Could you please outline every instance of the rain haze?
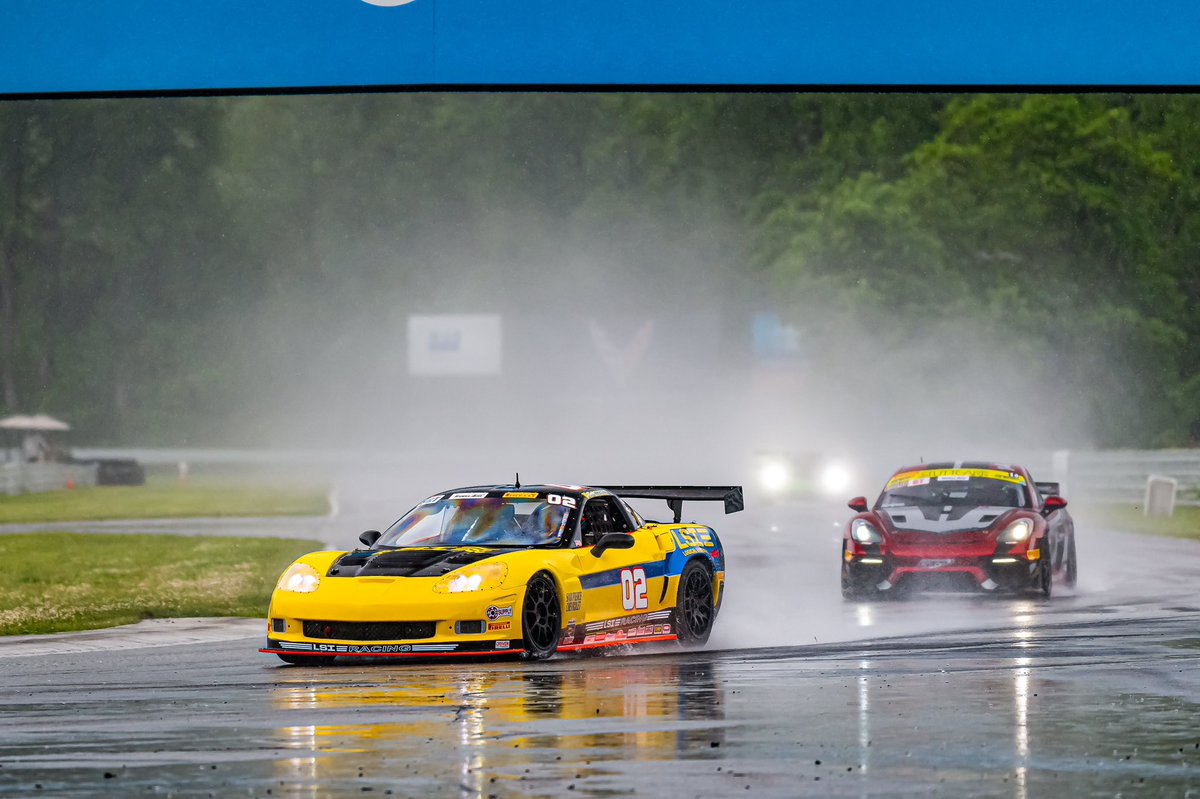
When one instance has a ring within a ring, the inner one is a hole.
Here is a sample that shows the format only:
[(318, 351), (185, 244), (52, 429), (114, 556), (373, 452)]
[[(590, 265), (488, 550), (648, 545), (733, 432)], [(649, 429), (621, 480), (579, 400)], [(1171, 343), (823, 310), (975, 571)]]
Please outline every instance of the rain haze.
[[(10, 405), (37, 406), (71, 418), (80, 444), (326, 453), (342, 497), (371, 495), (372, 526), (385, 525), (422, 497), (450, 486), (512, 481), (596, 484), (738, 484), (747, 490), (747, 522), (689, 509), (727, 535), (734, 567), (745, 539), (801, 543), (827, 555), (829, 585), (797, 586), (786, 566), (753, 559), (731, 585), (731, 614), (744, 587), (758, 592), (746, 613), (788, 586), (800, 605), (838, 607), (835, 564), (849, 497), (874, 497), (892, 469), (921, 461), (1011, 460), (1045, 473), (1054, 450), (1178, 438), (1191, 388), (1170, 375), (1180, 360), (1177, 306), (1138, 292), (1159, 285), (1125, 263), (1163, 253), (1110, 223), (1109, 174), (1138, 173), (1142, 194), (1157, 202), (1171, 181), (1148, 154), (1091, 141), (1102, 175), (1053, 161), (1062, 133), (1020, 125), (1116, 115), (1165, 128), (1188, 112), (1191, 97), (888, 94), (410, 93), (10, 102), (0, 107), (37, 191), (10, 189), (8, 198), (32, 239), (9, 232), (17, 273), (5, 389)], [(766, 493), (763, 478), (780, 463), (805, 473), (807, 514), (798, 518)], [(1047, 177), (1058, 169), (1080, 184), (1075, 195)], [(1022, 170), (1006, 171), (1021, 147), (1031, 148)], [(1115, 142), (1151, 133), (1120, 129)]]
[[(230, 341), (243, 371), (225, 381), (236, 411), (211, 432), (225, 443), (258, 446), (376, 450), (455, 460), (465, 481), (501, 479), (518, 470), (543, 479), (750, 482), (746, 469), (759, 452), (820, 453), (867, 465), (856, 491), (869, 494), (897, 460), (1009, 456), (1089, 443), (1091, 412), (1054, 362), (1060, 353), (1033, 350), (988, 314), (975, 315), (959, 279), (907, 256), (889, 267), (923, 284), (920, 304), (867, 274), (847, 280), (848, 288), (875, 291), (880, 307), (838, 305), (821, 286), (786, 285), (786, 269), (760, 250), (772, 224), (750, 206), (756, 186), (722, 184), (745, 169), (765, 185), (785, 143), (770, 141), (756, 153), (752, 124), (729, 116), (754, 97), (538, 95), (252, 98), (223, 101), (225, 146), (233, 153), (216, 171), (226, 202), (251, 200), (253, 254), (246, 264), (217, 269), (235, 293), (244, 275), (270, 273), (270, 283), (231, 321), (241, 333)], [(860, 263), (840, 264), (826, 251), (816, 273), (860, 273)], [(684, 134), (701, 140), (714, 123), (707, 152), (669, 141)], [(693, 131), (677, 132), (673, 115), (706, 113)], [(783, 113), (799, 99), (766, 96), (757, 103)], [(1018, 263), (984, 261), (972, 268), (1038, 270)], [(847, 260), (880, 258), (852, 244), (839, 256)], [(303, 145), (276, 146), (286, 122)], [(905, 108), (914, 98), (898, 95), (874, 103)], [(454, 114), (453, 147), (438, 135)], [(715, 153), (723, 137), (739, 142), (733, 153)], [(342, 131), (333, 122), (354, 112), (359, 116)], [(829, 138), (836, 133), (815, 128), (804, 134)]]
[[(59, 482), (8, 502), (0, 550), (11, 574), (0, 580), (0, 705), (11, 720), (0, 737), (0, 794), (437, 795), (828, 795), (1016, 796), (1193, 790), (1200, 680), (1197, 674), (1194, 510), (1148, 519), (1151, 468), (1200, 475), (1200, 279), (1200, 97), (1190, 95), (714, 92), (354, 92), (305, 95), (4, 99), (0, 115), (0, 394), (10, 414), (68, 420), (28, 457), (6, 428), (9, 474), (145, 462), (145, 485), (94, 488)], [(727, 515), (721, 501), (663, 502), (664, 486), (718, 486), (699, 495), (737, 505), (726, 486), (744, 487), (745, 509)], [(645, 521), (633, 531), (616, 501), (579, 486), (619, 486)], [(887, 482), (900, 466), (967, 464)], [(1196, 480), (1176, 484), (1181, 505), (1200, 503)], [(503, 492), (441, 491), (500, 484)]]

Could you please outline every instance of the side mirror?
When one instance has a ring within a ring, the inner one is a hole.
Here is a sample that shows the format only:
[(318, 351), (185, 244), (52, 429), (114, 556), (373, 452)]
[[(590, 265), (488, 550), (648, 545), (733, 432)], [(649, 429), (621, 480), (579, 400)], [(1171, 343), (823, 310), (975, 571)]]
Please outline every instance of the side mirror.
[(868, 509), (868, 504), (866, 498), (861, 496), (852, 498), (848, 503), (848, 507), (859, 513), (865, 513)]
[(360, 534), (359, 541), (369, 548), (373, 546), (383, 534), (376, 530), (369, 530)]
[(608, 533), (603, 535), (591, 549), (590, 551), (593, 556), (599, 558), (606, 549), (628, 549), (633, 547), (635, 542), (633, 535), (626, 533)]
[(1063, 498), (1056, 495), (1046, 497), (1043, 501), (1043, 514), (1047, 515), (1053, 512), (1067, 507), (1067, 501)]

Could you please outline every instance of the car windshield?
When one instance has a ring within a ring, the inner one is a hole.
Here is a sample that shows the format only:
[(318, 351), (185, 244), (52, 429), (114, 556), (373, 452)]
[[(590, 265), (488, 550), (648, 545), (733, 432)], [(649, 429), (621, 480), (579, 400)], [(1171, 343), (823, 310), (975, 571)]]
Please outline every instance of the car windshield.
[(535, 492), (514, 492), (491, 497), (481, 491), (432, 496), (410, 511), (387, 530), (376, 543), (375, 548), (388, 547), (465, 545), (475, 546), (554, 546), (560, 542), (571, 521), (574, 500), (554, 495), (540, 495)]
[(1030, 507), (1028, 489), (1024, 476), (1016, 473), (990, 469), (939, 469), (903, 472), (893, 475), (876, 505), (881, 508), (921, 506), (986, 506), (1024, 508)]

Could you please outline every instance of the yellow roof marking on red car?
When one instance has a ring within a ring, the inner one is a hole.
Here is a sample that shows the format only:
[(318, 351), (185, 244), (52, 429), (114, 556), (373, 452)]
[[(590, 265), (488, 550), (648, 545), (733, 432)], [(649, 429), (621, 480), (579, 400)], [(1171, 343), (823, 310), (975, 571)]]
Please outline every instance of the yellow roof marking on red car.
[(900, 473), (892, 477), (887, 484), (886, 489), (890, 489), (900, 485), (906, 485), (915, 480), (927, 480), (948, 477), (979, 478), (993, 479), (1018, 484), (1024, 484), (1026, 480), (1023, 476), (1004, 471), (988, 469), (938, 469), (934, 470), (923, 470)]

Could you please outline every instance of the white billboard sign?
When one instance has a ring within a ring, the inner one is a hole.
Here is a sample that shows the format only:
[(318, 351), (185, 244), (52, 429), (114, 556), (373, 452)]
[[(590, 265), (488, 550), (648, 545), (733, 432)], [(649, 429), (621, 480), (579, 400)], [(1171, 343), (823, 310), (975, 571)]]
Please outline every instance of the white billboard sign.
[(410, 375), (471, 375), (498, 374), (501, 370), (502, 336), (502, 321), (500, 315), (412, 315), (408, 321), (408, 363)]

